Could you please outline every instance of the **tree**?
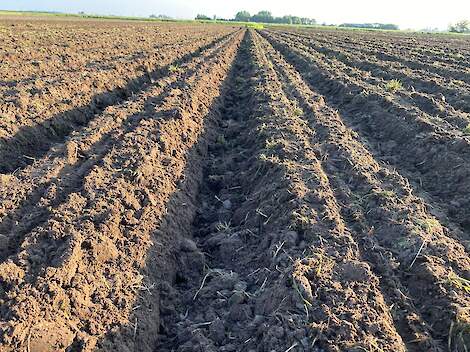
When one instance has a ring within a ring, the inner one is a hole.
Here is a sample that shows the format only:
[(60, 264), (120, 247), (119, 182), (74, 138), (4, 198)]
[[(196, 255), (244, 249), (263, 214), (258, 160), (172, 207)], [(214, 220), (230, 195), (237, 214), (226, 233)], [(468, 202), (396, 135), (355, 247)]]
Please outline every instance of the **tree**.
[(301, 18), (301, 21), (303, 25), (312, 25), (316, 24), (316, 20), (311, 18)]
[(399, 30), (399, 26), (394, 24), (371, 23), (344, 23), (339, 25), (339, 27), (358, 28), (371, 29), (392, 30)]
[(292, 16), (292, 24), (294, 24), (298, 25), (302, 24), (301, 19), (301, 18), (296, 16)]
[(259, 11), (256, 15), (252, 16), (251, 20), (254, 22), (257, 22), (270, 23), (274, 22), (274, 19), (270, 11)]
[(198, 20), (211, 20), (211, 18), (209, 16), (201, 14), (198, 14), (195, 19)]
[(290, 15), (286, 15), (281, 18), (277, 18), (276, 21), (278, 23), (290, 24), (294, 23), (292, 21), (292, 16)]
[(382, 29), (393, 30), (399, 30), (399, 26), (395, 24), (383, 24)]
[(169, 16), (160, 14), (158, 15), (153, 14), (148, 17), (152, 19), (166, 20), (170, 20), (173, 19)]
[(316, 24), (316, 19), (296, 17), (298, 16), (287, 15), (280, 17), (273, 17), (270, 11), (261, 11), (254, 15), (250, 17), (250, 13), (247, 11), (240, 11), (235, 15), (234, 21), (248, 22), (249, 21), (255, 22), (270, 23), (286, 24), (305, 25), (309, 25)]
[(468, 20), (462, 20), (449, 27), (449, 31), (451, 32), (460, 33), (470, 33), (470, 21)]
[(251, 16), (249, 12), (247, 11), (240, 11), (236, 14), (235, 19), (236, 21), (245, 22), (249, 22), (251, 18)]

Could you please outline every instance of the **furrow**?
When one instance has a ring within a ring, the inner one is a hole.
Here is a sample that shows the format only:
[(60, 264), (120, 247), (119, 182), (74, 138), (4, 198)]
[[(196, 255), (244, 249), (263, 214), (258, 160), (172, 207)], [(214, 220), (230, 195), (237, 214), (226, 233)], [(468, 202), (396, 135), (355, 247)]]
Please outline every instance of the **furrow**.
[[(300, 44), (301, 49), (313, 57), (331, 67), (343, 73), (351, 79), (360, 81), (370, 90), (374, 90), (384, 95), (388, 95), (389, 99), (406, 108), (415, 110), (419, 114), (423, 115), (432, 124), (446, 131), (453, 132), (459, 134), (467, 126), (469, 121), (464, 113), (456, 111), (446, 110), (444, 106), (446, 104), (441, 100), (433, 100), (425, 94), (416, 92), (413, 93), (398, 89), (387, 90), (387, 83), (384, 79), (352, 65), (343, 55), (341, 59), (332, 58), (322, 50), (318, 50), (315, 46)], [(273, 37), (291, 44), (295, 43), (298, 46), (297, 38), (281, 33), (273, 32)]]
[[(206, 257), (206, 267), (198, 282), (194, 283), (195, 271), (181, 272), (180, 287), (170, 291), (167, 306), (179, 307), (178, 313), (168, 316), (163, 329), (165, 333), (158, 350), (172, 351), (243, 349), (263, 351), (292, 349), (305, 350), (324, 348), (331, 350), (383, 348), (392, 351), (405, 351), (404, 344), (394, 328), (390, 314), (378, 287), (378, 280), (357, 252), (357, 245), (342, 220), (334, 196), (309, 139), (314, 132), (294, 113), (292, 102), (283, 94), (279, 81), (254, 32), (250, 32), (249, 45), (240, 64), (242, 71), (232, 83), (231, 89), (233, 96), (228, 96), (219, 133), (224, 136), (223, 145), (215, 145), (206, 167), (206, 182), (202, 187), (200, 211), (195, 223), (194, 236)], [(251, 61), (251, 68), (242, 68)]]
[[(323, 103), (323, 97), (313, 92), (294, 69), (273, 51), (274, 66), (279, 69), (286, 80), (290, 82), (285, 89), (298, 99), (309, 124), (317, 131), (315, 140), (322, 152), (322, 164), (329, 175), (337, 197), (342, 205), (341, 213), (348, 221), (362, 247), (362, 252), (373, 264), (374, 270), (380, 275), (382, 288), (388, 295), (390, 306), (394, 306), (394, 316), (398, 327), (407, 338), (408, 350), (428, 350), (439, 351), (447, 347), (440, 341), (449, 341), (448, 333), (453, 322), (467, 319), (465, 310), (469, 303), (465, 291), (455, 294), (455, 288), (449, 279), (456, 272), (464, 276), (468, 276), (468, 257), (462, 246), (446, 236), (446, 231), (427, 211), (424, 203), (412, 195), (407, 181), (377, 162), (357, 139), (354, 134), (343, 125), (340, 116)], [(424, 286), (428, 289), (429, 298), (420, 290)], [(426, 244), (425, 252), (419, 252), (420, 244)], [(435, 311), (436, 305), (440, 306), (439, 315)], [(423, 264), (421, 254), (425, 259)]]
[[(74, 89), (70, 89), (69, 96), (65, 100), (64, 92), (60, 91), (56, 94), (63, 96), (64, 100), (75, 101), (68, 105), (68, 109), (64, 110), (64, 104), (59, 104), (59, 111), (53, 115), (43, 112), (36, 118), (22, 117), (21, 121), (11, 126), (7, 125), (3, 130), (0, 142), (0, 172), (7, 174), (32, 163), (35, 159), (43, 157), (53, 145), (54, 143), (63, 142), (68, 135), (84, 126), (104, 111), (107, 107), (120, 104), (133, 95), (145, 90), (156, 80), (167, 74), (170, 69), (174, 68), (228, 37), (231, 33), (222, 33), (193, 41), (188, 44), (178, 46), (163, 56), (156, 57), (132, 64), (127, 69), (132, 73), (119, 72), (123, 79), (114, 77), (115, 81), (100, 87), (93, 88), (94, 81), (90, 79), (81, 83), (80, 93)], [(6, 104), (5, 116), (11, 115)], [(53, 111), (57, 110), (52, 104), (47, 111)], [(81, 95), (75, 98), (73, 94)], [(78, 106), (79, 102), (84, 105)]]
[(438, 216), (447, 224), (446, 217), (459, 225), (460, 229), (453, 229), (452, 233), (468, 248), (469, 240), (466, 205), (468, 201), (466, 195), (470, 190), (470, 183), (463, 181), (470, 172), (466, 158), (470, 144), (467, 138), (447, 133), (431, 126), (423, 116), (395, 103), (358, 81), (339, 73), (324, 63), (312, 60), (306, 52), (292, 47), (263, 34), (273, 46), (283, 54), (287, 61), (299, 71), (310, 86), (324, 96), (328, 103), (339, 110), (346, 123), (367, 140), (367, 144), (373, 145), (374, 152), (377, 157), (395, 167), (413, 183), (413, 188), (419, 190), (422, 197), (431, 200), (433, 215)]
[[(394, 37), (394, 42), (383, 36), (379, 38), (389, 45), (378, 44), (376, 39), (367, 38), (367, 34), (362, 36), (359, 42), (347, 37), (347, 41), (359, 46), (360, 43), (360, 50), (366, 54), (374, 55), (378, 58), (385, 61), (397, 62), (410, 68), (416, 70), (422, 70), (426, 72), (432, 72), (444, 77), (451, 77), (458, 81), (463, 81), (468, 84), (470, 81), (470, 74), (466, 72), (469, 66), (464, 63), (468, 61), (468, 53), (466, 56), (462, 51), (462, 47), (456, 48), (453, 54), (454, 58), (442, 59), (446, 54), (443, 49), (449, 49), (449, 40), (445, 41), (446, 48), (442, 48), (443, 42), (438, 43), (435, 51), (429, 51), (425, 45), (417, 48), (416, 42), (405, 45), (399, 40), (397, 42), (398, 37)], [(328, 36), (328, 40), (337, 41), (337, 37)], [(363, 49), (364, 46), (373, 48), (371, 49)], [(461, 46), (465, 47), (465, 43)]]
[(395, 79), (400, 80), (405, 86), (406, 90), (399, 89), (400, 95), (405, 97), (413, 104), (417, 105), (428, 114), (441, 116), (452, 124), (460, 129), (466, 128), (470, 121), (468, 114), (464, 114), (454, 109), (461, 110), (466, 113), (470, 112), (470, 97), (467, 86), (460, 88), (451, 88), (453, 84), (452, 81), (439, 76), (433, 80), (426, 79), (426, 71), (411, 72), (401, 67), (396, 68), (390, 64), (382, 61), (373, 61), (370, 55), (363, 54), (359, 56), (356, 50), (349, 50), (339, 49), (336, 43), (321, 41), (317, 38), (316, 39), (299, 37), (288, 32), (280, 32), (278, 33), (286, 35), (295, 40), (301, 40), (311, 48), (322, 54), (340, 61), (349, 67), (353, 67), (360, 70), (363, 77), (370, 75), (385, 80), (381, 85), (385, 86), (386, 82)]
[[(135, 128), (125, 131), (120, 139), (114, 142), (110, 151), (84, 178), (81, 189), (69, 194), (65, 202), (51, 210), (51, 215), (47, 221), (27, 235), (17, 255), (0, 264), (1, 288), (8, 291), (1, 307), (2, 350), (11, 351), (42, 348), (47, 350), (74, 349), (90, 351), (101, 346), (114, 346), (104, 350), (115, 350), (117, 341), (113, 337), (113, 331), (129, 328), (134, 334), (132, 338), (125, 341), (129, 350), (152, 351), (159, 325), (159, 293), (156, 284), (163, 273), (155, 271), (154, 265), (165, 263), (167, 251), (159, 251), (159, 241), (170, 241), (174, 247), (178, 242), (181, 234), (163, 233), (156, 231), (166, 215), (168, 205), (178, 194), (178, 188), (193, 180), (184, 179), (195, 175), (186, 161), (199, 156), (205, 145), (204, 135), (207, 121), (213, 119), (217, 109), (217, 99), (244, 32), (239, 30), (224, 49), (211, 58), (202, 61), (196, 72), (180, 72), (178, 83), (165, 89), (171, 89), (160, 103), (144, 105), (142, 109), (134, 112)], [(133, 325), (134, 319), (139, 322), (138, 327)]]
[[(108, 108), (87, 127), (63, 144), (56, 146), (52, 152), (42, 159), (37, 161), (19, 173), (3, 179), (0, 196), (1, 211), (0, 216), (0, 237), (2, 238), (0, 250), (0, 260), (21, 250), (20, 246), (24, 236), (49, 218), (52, 210), (66, 200), (69, 195), (82, 187), (83, 179), (123, 136), (135, 129), (139, 122), (138, 112), (142, 110), (151, 110), (162, 101), (178, 86), (181, 73), (175, 72), (161, 79), (138, 95), (122, 104)], [(233, 34), (227, 39), (202, 52), (191, 60), (181, 64), (180, 71), (189, 76), (196, 73), (203, 64), (205, 60), (209, 60), (223, 51), (233, 38)]]

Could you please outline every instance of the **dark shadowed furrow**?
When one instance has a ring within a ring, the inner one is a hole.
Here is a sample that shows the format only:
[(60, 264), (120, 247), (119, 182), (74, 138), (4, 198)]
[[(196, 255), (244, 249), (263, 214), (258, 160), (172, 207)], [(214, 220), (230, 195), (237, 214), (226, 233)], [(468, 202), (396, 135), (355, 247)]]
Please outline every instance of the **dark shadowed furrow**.
[(376, 347), (391, 351), (404, 351), (405, 347), (395, 328), (390, 314), (378, 285), (378, 279), (358, 252), (357, 245), (343, 220), (328, 180), (310, 142), (313, 133), (296, 113), (292, 102), (284, 94), (277, 76), (259, 43), (258, 35), (252, 32), (242, 48), (240, 61), (222, 112), (217, 139), (210, 151), (205, 170), (205, 177), (200, 196), (200, 209), (194, 225), (194, 238), (206, 256), (206, 265), (199, 281), (194, 282), (194, 270), (182, 271), (180, 283), (168, 294), (166, 306), (176, 307), (176, 313), (168, 314), (159, 351), (191, 351), (196, 348), (207, 351), (236, 350), (242, 348), (255, 351), (288, 350), (320, 350), (326, 348), (335, 351)]

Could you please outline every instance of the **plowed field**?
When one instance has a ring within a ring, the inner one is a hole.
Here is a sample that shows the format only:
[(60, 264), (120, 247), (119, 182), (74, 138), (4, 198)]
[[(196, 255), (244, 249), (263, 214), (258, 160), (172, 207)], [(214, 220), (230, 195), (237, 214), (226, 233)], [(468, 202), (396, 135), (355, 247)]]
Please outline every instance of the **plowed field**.
[(428, 351), (468, 352), (470, 345), (470, 38), (377, 32), (283, 29), (254, 30), (232, 26), (108, 21), (9, 19), (0, 20), (0, 341), (0, 351), (54, 352), (101, 351), (282, 351)]

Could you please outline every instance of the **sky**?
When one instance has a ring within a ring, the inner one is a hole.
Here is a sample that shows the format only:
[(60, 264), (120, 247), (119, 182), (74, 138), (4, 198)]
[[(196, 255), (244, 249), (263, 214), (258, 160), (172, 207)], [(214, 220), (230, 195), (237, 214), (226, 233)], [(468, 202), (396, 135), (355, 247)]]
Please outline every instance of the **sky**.
[(345, 23), (371, 22), (392, 23), (397, 24), (403, 29), (411, 28), (415, 29), (432, 28), (437, 27), (441, 29), (447, 28), (449, 24), (464, 19), (470, 19), (470, 0), (338, 0), (282, 0), (239, 0), (235, 1), (199, 0), (31, 0), (0, 0), (0, 9), (7, 10), (36, 10), (75, 13), (82, 11), (88, 13), (108, 15), (145, 16), (163, 14), (176, 18), (194, 18), (197, 14), (216, 15), (220, 18), (232, 18), (240, 10), (247, 10), (252, 14), (262, 10), (270, 10), (274, 16), (291, 15), (314, 18), (320, 23), (336, 24)]

